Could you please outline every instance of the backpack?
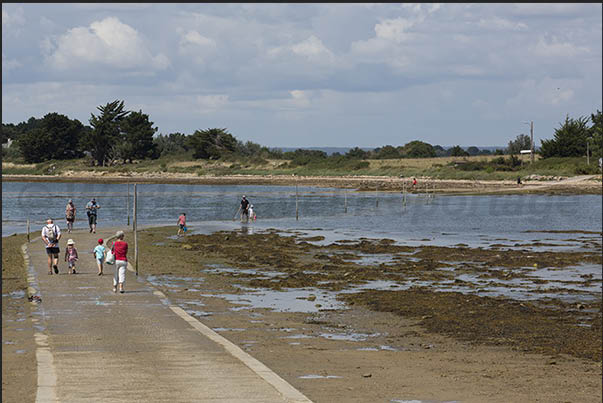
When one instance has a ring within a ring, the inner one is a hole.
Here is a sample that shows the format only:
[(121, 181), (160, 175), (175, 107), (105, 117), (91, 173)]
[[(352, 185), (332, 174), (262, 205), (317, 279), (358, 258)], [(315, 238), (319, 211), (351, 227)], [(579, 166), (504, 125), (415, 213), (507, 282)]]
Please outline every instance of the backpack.
[(52, 228), (51, 230), (48, 226), (47, 237), (49, 243), (56, 243), (58, 235), (56, 229), (56, 225), (53, 224)]

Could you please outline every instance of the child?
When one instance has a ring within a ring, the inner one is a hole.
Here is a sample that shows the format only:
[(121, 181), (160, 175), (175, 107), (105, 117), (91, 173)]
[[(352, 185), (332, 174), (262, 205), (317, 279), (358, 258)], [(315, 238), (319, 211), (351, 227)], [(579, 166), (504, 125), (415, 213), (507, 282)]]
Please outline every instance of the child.
[(183, 211), (179, 217), (177, 223), (179, 228), (177, 234), (178, 236), (183, 235), (186, 230), (186, 215)]
[(105, 256), (106, 248), (103, 244), (103, 239), (101, 238), (102, 239), (98, 239), (98, 245), (94, 248), (93, 252), (95, 256), (97, 262), (98, 270), (99, 270), (97, 275), (102, 276), (103, 272), (103, 264)]
[(70, 274), (76, 274), (76, 262), (78, 259), (78, 254), (76, 249), (74, 245), (74, 241), (70, 238), (67, 242), (67, 247), (65, 253), (65, 261), (68, 262), (68, 266), (70, 271)]
[(254, 211), (254, 206), (251, 204), (249, 208), (249, 218), (254, 221), (256, 220), (256, 215)]

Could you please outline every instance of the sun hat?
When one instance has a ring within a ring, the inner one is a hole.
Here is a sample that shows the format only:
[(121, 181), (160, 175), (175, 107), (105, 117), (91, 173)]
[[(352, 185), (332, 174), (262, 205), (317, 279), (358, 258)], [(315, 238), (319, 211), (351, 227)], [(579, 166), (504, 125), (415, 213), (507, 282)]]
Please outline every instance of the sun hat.
[(73, 239), (69, 239), (67, 242), (67, 245), (73, 245), (74, 243)]
[(126, 234), (122, 231), (120, 230), (116, 232), (115, 236), (116, 238), (120, 238), (120, 237), (125, 235)]

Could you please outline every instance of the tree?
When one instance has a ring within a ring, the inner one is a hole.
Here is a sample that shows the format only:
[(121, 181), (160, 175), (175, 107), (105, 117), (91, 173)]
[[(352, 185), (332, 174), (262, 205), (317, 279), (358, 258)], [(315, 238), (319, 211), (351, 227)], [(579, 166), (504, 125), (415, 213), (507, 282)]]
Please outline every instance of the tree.
[(78, 120), (71, 120), (67, 116), (56, 113), (48, 113), (39, 122), (33, 125), (27, 127), (34, 127), (20, 134), (17, 141), (21, 154), (26, 162), (35, 163), (52, 159), (70, 159), (78, 157), (82, 155), (79, 145), (80, 140), (84, 127)]
[(423, 158), (436, 157), (436, 151), (432, 145), (421, 141), (416, 140), (408, 143), (403, 147), (402, 152), (402, 156), (410, 158)]
[(399, 149), (390, 145), (386, 145), (380, 148), (376, 148), (374, 151), (376, 160), (377, 159), (396, 159), (401, 157)]
[(103, 106), (96, 107), (101, 113), (97, 116), (91, 113), (90, 123), (93, 129), (88, 135), (83, 143), (85, 148), (92, 153), (94, 159), (98, 165), (104, 166), (109, 159), (111, 148), (121, 141), (121, 129), (120, 125), (122, 121), (131, 111), (124, 110), (124, 101), (115, 100)]
[(187, 136), (181, 133), (177, 132), (175, 133), (171, 133), (168, 135), (160, 135), (153, 138), (157, 148), (157, 153), (162, 156), (173, 154), (181, 154), (187, 152), (189, 149), (188, 145)]
[(224, 155), (232, 153), (236, 150), (237, 142), (236, 138), (231, 135), (225, 128), (214, 128), (201, 131), (197, 130), (194, 134), (189, 137), (189, 146), (193, 151), (193, 158), (210, 159), (217, 159)]
[(524, 134), (519, 134), (521, 135), (516, 136), (515, 140), (509, 141), (507, 150), (508, 154), (520, 154), (520, 150), (531, 150), (531, 137)]
[(358, 147), (354, 147), (349, 150), (348, 151), (345, 155), (347, 157), (351, 159), (365, 159), (367, 158), (369, 153), (366, 151)]
[(446, 152), (446, 150), (440, 145), (435, 145), (434, 147), (433, 145), (434, 152), (435, 150), (436, 157), (442, 157), (447, 155)]
[(468, 146), (467, 153), (471, 156), (475, 156), (479, 154), (480, 152), (479, 148), (478, 148), (474, 146), (470, 146), (469, 148)]
[(137, 112), (132, 112), (125, 117), (120, 123), (121, 133), (123, 137), (123, 142), (128, 146), (123, 149), (122, 159), (131, 161), (135, 159), (155, 158), (158, 156), (156, 151), (157, 147), (153, 140), (153, 137), (157, 129), (152, 127), (154, 123), (149, 121), (149, 116), (141, 111)]
[(449, 150), (451, 156), (456, 156), (454, 157), (461, 156), (468, 156), (469, 154), (458, 145), (456, 145), (450, 149)]
[(587, 126), (588, 118), (582, 117), (576, 119), (572, 119), (566, 116), (566, 120), (559, 128), (555, 130), (554, 139), (542, 139), (541, 154), (543, 158), (556, 157), (568, 157), (585, 156), (587, 147), (586, 143), (591, 129)]
[(601, 111), (597, 110), (595, 114), (591, 114), (592, 125), (589, 130), (590, 142), (590, 148), (592, 155), (596, 158), (602, 157), (603, 151), (603, 115)]

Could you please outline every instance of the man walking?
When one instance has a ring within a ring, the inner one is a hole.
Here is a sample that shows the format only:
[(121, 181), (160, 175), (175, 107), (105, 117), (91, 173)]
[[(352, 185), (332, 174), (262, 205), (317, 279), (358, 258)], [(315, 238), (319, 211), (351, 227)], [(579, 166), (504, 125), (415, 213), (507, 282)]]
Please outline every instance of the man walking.
[(42, 239), (46, 246), (46, 252), (48, 256), (48, 274), (51, 275), (53, 274), (53, 268), (55, 274), (59, 274), (58, 265), (58, 257), (60, 252), (59, 245), (59, 240), (61, 236), (61, 232), (59, 227), (54, 223), (52, 218), (48, 218), (46, 224), (42, 229), (41, 235)]
[(86, 211), (88, 216), (88, 220), (90, 228), (90, 232), (92, 233), (96, 233), (97, 215), (97, 211), (101, 206), (97, 204), (95, 198), (93, 198), (87, 203), (86, 207)]

